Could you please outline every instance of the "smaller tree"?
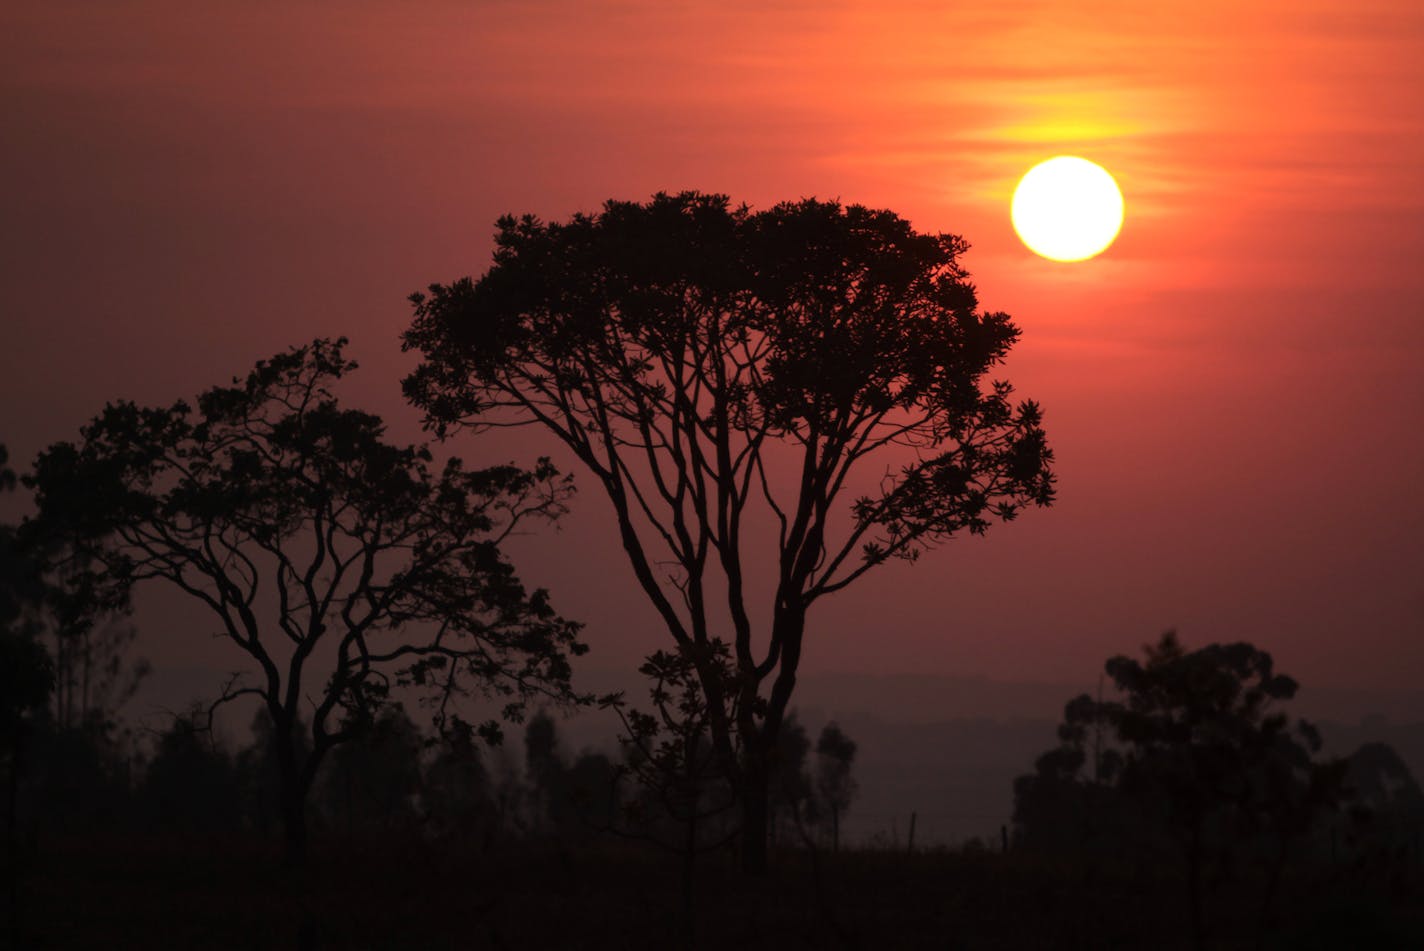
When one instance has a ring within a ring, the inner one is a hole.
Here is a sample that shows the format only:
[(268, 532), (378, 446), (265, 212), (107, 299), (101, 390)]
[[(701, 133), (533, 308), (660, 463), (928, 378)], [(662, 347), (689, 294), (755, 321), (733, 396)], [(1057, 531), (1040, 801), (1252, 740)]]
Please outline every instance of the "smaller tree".
[(562, 776), (565, 810), (559, 821), (562, 834), (587, 836), (591, 831), (610, 828), (616, 820), (619, 767), (610, 757), (600, 752), (585, 750), (573, 760)]
[(101, 604), (122, 607), (135, 584), (161, 580), (206, 607), (256, 678), (233, 675), (218, 703), (248, 694), (259, 697), (271, 722), (287, 863), (301, 863), (306, 847), (306, 799), (322, 762), (330, 750), (372, 724), (394, 685), (415, 687), (444, 723), (452, 698), (472, 690), (504, 695), (506, 718), (519, 719), (525, 698), (535, 692), (571, 701), (569, 655), (583, 652), (575, 624), (556, 616), (543, 590), (527, 591), (500, 552), (499, 544), (528, 519), (557, 517), (570, 490), (546, 459), (530, 472), (510, 465), (468, 471), (457, 458), (435, 472), (428, 448), (389, 444), (380, 417), (340, 406), (333, 388), (357, 366), (343, 355), (343, 340), (318, 340), (258, 363), (246, 378), (202, 393), (195, 408), (182, 401), (161, 409), (114, 403), (83, 429), (79, 443), (56, 443), (39, 456), (32, 478), (40, 515), (27, 526), (39, 539), (64, 539), (69, 568)]
[[(682, 855), (683, 926), (689, 945), (693, 939), (696, 860), (698, 854), (725, 845), (741, 830), (718, 823), (739, 804), (711, 738), (711, 716), (702, 692), (707, 676), (715, 676), (732, 697), (736, 676), (728, 645), (715, 639), (701, 645), (687, 644), (675, 652), (658, 651), (649, 656), (639, 671), (653, 683), (649, 692), (653, 713), (628, 707), (621, 693), (605, 696), (599, 703), (617, 714), (624, 728), (620, 740), (625, 754), (622, 775), (631, 776), (638, 792), (625, 806), (627, 828), (613, 830), (639, 837)], [(681, 835), (669, 835), (662, 826), (681, 827)]]
[(555, 720), (543, 709), (525, 723), (524, 737), (525, 771), (533, 801), (531, 820), (536, 828), (546, 828), (551, 824), (557, 825), (563, 811), (564, 801), (563, 777), (565, 768)]
[(187, 714), (175, 717), (170, 727), (159, 735), (157, 745), (138, 791), (138, 804), (146, 820), (151, 824), (184, 834), (233, 830), (238, 827), (241, 815), (241, 793), (232, 759), (217, 743), (212, 731), (208, 730), (204, 712), (196, 709)]
[[(38, 567), (21, 546), (13, 526), (0, 523), (0, 754), (6, 765), (6, 851), (13, 855), (16, 831), (20, 779), (33, 718), (44, 711), (54, 686), (54, 673), (51, 658), (34, 637), (35, 630), (31, 617), (35, 602), (42, 596)], [(17, 483), (15, 473), (8, 466), (8, 451), (0, 443), (0, 493), (12, 491)]]
[(112, 614), (96, 617), (82, 607), (82, 596), (64, 589), (62, 580), (51, 585), (48, 598), (55, 657), (56, 687), (53, 707), (56, 728), (63, 730), (83, 730), (100, 738), (118, 725), (119, 710), (132, 698), (151, 671), (151, 664), (142, 656), (129, 661), (129, 652), (137, 636), (137, 630), (126, 618)]
[[(42, 599), (44, 592), (40, 566), (31, 552), (25, 549), (14, 525), (0, 522), (0, 630), (31, 629), (33, 612)], [(0, 496), (13, 491), (18, 483), (16, 473), (8, 466), (9, 454), (4, 444), (0, 444)]]
[[(242, 812), (245, 825), (265, 834), (281, 825), (281, 784), (276, 735), (271, 717), (265, 707), (259, 707), (253, 714), (249, 727), (251, 743), (237, 752), (234, 761), (242, 803)], [(301, 717), (292, 732), (294, 747), (291, 756), (300, 769), (304, 765), (310, 752), (309, 743), (310, 725)]]
[(816, 748), (818, 761), (816, 775), (816, 791), (822, 805), (831, 817), (832, 850), (839, 850), (840, 819), (853, 800), (859, 787), (851, 774), (857, 746), (842, 730), (834, 720), (825, 726), (818, 738)]
[(793, 710), (786, 718), (778, 735), (775, 755), (772, 762), (768, 801), (770, 813), (769, 829), (775, 843), (777, 835), (783, 831), (800, 832), (806, 823), (815, 821), (818, 815), (812, 780), (807, 766), (812, 742), (796, 714)]
[[(54, 683), (52, 660), (36, 638), (32, 617), (34, 606), (42, 592), (37, 565), (19, 543), (13, 525), (0, 524), (0, 761), (5, 767), (5, 815), (4, 860), (6, 900), (9, 910), (10, 941), (17, 943), (20, 930), (18, 824), (21, 775), (26, 768), (34, 718), (44, 714)], [(13, 490), (16, 483), (15, 473), (9, 468), (6, 448), (0, 444), (0, 494)]]
[(1404, 879), (1406, 870), (1418, 865), (1420, 844), (1424, 841), (1424, 794), (1404, 761), (1393, 747), (1381, 742), (1369, 742), (1360, 747), (1346, 759), (1345, 783), (1350, 795), (1349, 823), (1345, 831), (1358, 865), (1369, 874), (1399, 882)]
[(371, 724), (334, 750), (327, 760), (319, 781), (319, 808), (332, 827), (351, 837), (359, 831), (409, 829), (415, 825), (416, 801), (422, 786), (422, 756), (426, 740), (399, 702), (385, 707)]
[(488, 839), (494, 832), (491, 798), (492, 785), (473, 730), (465, 723), (444, 732), (434, 743), (435, 753), (425, 772), (424, 784), (426, 815), (433, 834), (469, 837), (482, 831)]
[[(1251, 848), (1265, 861), (1270, 874), (1260, 916), (1263, 929), (1287, 856), (1304, 838), (1320, 815), (1338, 805), (1344, 764), (1314, 760), (1322, 745), (1318, 732), (1307, 721), (1292, 721), (1274, 705), (1292, 698), (1299, 687), (1293, 679), (1275, 672), (1271, 656), (1248, 643), (1214, 644), (1188, 652), (1171, 630), (1146, 648), (1144, 661), (1116, 655), (1104, 667), (1117, 692), (1110, 700), (1082, 695), (1069, 702), (1059, 734), (1063, 746), (1039, 759), (1036, 775), (1016, 782), (1016, 818), (1022, 840), (1039, 843), (1063, 839), (1046, 833), (1042, 826), (1056, 824), (1115, 831), (1140, 843), (1160, 838), (1174, 844), (1186, 862), (1188, 902), (1196, 947), (1206, 944), (1204, 873), (1212, 858), (1223, 872), (1240, 849)], [(1090, 808), (1102, 808), (1107, 817), (1088, 815)], [(1079, 845), (1086, 839), (1069, 835)]]
[(25, 632), (0, 628), (0, 749), (7, 766), (7, 846), (12, 852), (16, 833), (19, 781), (24, 767), (33, 718), (44, 710), (53, 686), (53, 672), (50, 659), (42, 646)]

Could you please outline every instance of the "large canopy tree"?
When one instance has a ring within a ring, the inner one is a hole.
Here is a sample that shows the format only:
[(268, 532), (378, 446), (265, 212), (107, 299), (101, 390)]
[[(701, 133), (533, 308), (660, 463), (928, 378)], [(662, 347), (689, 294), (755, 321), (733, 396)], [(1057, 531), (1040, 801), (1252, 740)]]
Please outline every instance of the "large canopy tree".
[[(1051, 457), (1035, 403), (1012, 403), (1009, 384), (984, 380), (1019, 336), (1007, 314), (982, 312), (959, 259), (968, 246), (957, 235), (920, 233), (892, 212), (807, 199), (756, 213), (714, 194), (657, 195), (648, 203), (607, 202), (601, 213), (548, 224), (530, 217), (500, 219), (493, 266), (478, 281), (462, 279), (413, 297), (416, 314), (404, 342), (426, 359), (405, 382), (406, 394), (439, 433), (535, 423), (554, 433), (599, 481), (613, 505), (621, 540), (637, 579), (681, 650), (729, 639), (738, 673), (738, 703), (727, 697), (714, 670), (701, 671), (714, 741), (743, 800), (744, 862), (750, 871), (765, 867), (767, 765), (796, 680), (810, 606), (891, 558), (914, 559), (927, 547), (964, 531), (976, 534), (1054, 496)], [(668, 562), (677, 567), (670, 583), (659, 576)]]
[(380, 417), (339, 406), (332, 387), (356, 366), (343, 355), (344, 340), (314, 342), (259, 363), (246, 378), (201, 394), (195, 410), (184, 401), (162, 409), (112, 403), (83, 430), (79, 443), (57, 443), (39, 455), (32, 478), (39, 514), (27, 527), (41, 537), (63, 538), (78, 570), (89, 571), (92, 590), (121, 605), (135, 584), (160, 579), (208, 608), (225, 637), (249, 659), (250, 680), (234, 678), (219, 699), (258, 696), (272, 723), (288, 862), (304, 858), (306, 800), (322, 760), (332, 748), (371, 724), (393, 685), (420, 687), (442, 717), (452, 696), (473, 688), (509, 697), (509, 716), (530, 691), (570, 698), (568, 654), (582, 652), (576, 625), (555, 615), (543, 590), (527, 591), (499, 550), (502, 540), (527, 518), (559, 515), (569, 488), (545, 460), (530, 472), (510, 465), (469, 471), (455, 458), (435, 472), (427, 448), (389, 444)]

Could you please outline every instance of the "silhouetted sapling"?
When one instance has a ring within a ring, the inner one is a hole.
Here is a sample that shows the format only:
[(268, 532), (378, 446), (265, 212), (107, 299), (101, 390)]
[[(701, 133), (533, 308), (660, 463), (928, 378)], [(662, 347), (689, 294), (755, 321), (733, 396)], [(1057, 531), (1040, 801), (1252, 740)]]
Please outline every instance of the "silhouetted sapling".
[(841, 817), (854, 799), (858, 786), (852, 775), (852, 769), (857, 746), (833, 720), (823, 728), (816, 745), (817, 763), (815, 787), (819, 801), (831, 818), (832, 850), (839, 850)]
[(738, 830), (735, 824), (724, 821), (737, 802), (711, 740), (711, 716), (703, 695), (704, 670), (718, 678), (724, 690), (733, 697), (734, 670), (726, 643), (714, 639), (705, 645), (683, 648), (676, 652), (654, 652), (639, 669), (650, 682), (651, 713), (629, 706), (620, 693), (602, 697), (599, 705), (614, 711), (621, 721), (624, 759), (618, 775), (633, 778), (633, 797), (622, 801), (623, 820), (611, 829), (620, 834), (644, 839), (682, 855), (683, 926), (687, 940), (692, 941), (697, 854), (726, 845)]

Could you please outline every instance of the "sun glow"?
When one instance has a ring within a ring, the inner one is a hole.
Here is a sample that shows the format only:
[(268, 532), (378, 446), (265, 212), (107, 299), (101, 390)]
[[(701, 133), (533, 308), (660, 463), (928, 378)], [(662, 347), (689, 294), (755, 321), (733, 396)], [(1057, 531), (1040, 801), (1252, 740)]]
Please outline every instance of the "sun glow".
[(1121, 228), (1124, 216), (1124, 200), (1116, 183), (1108, 172), (1093, 162), (1073, 156), (1058, 156), (1036, 165), (1023, 176), (1014, 193), (1011, 208), (1012, 225), (1026, 246), (1040, 256), (1060, 262), (1082, 261), (1099, 254), (1112, 244)]

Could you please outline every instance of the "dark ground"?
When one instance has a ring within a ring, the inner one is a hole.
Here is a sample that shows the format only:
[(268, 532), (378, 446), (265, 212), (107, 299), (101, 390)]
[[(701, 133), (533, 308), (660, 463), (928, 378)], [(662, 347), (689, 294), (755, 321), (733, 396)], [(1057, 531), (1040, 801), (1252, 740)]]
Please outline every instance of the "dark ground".
[[(278, 871), (272, 851), (247, 840), (92, 839), (46, 843), (20, 890), (21, 929), (11, 948), (299, 948), (348, 949), (628, 949), (685, 947), (678, 858), (631, 845), (505, 845), (488, 850), (417, 841), (379, 846), (322, 842), (304, 876)], [(972, 851), (916, 853), (860, 851), (821, 855), (815, 866), (805, 851), (781, 853), (768, 877), (751, 883), (732, 871), (730, 855), (708, 855), (698, 868), (696, 948), (1169, 949), (1190, 947), (1184, 883), (1175, 870), (1085, 864)], [(1424, 949), (1424, 903), (1417, 864), (1392, 877), (1345, 867), (1298, 871), (1286, 881), (1264, 943), (1257, 944), (1263, 876), (1248, 868), (1214, 890), (1209, 907), (1212, 948)]]

